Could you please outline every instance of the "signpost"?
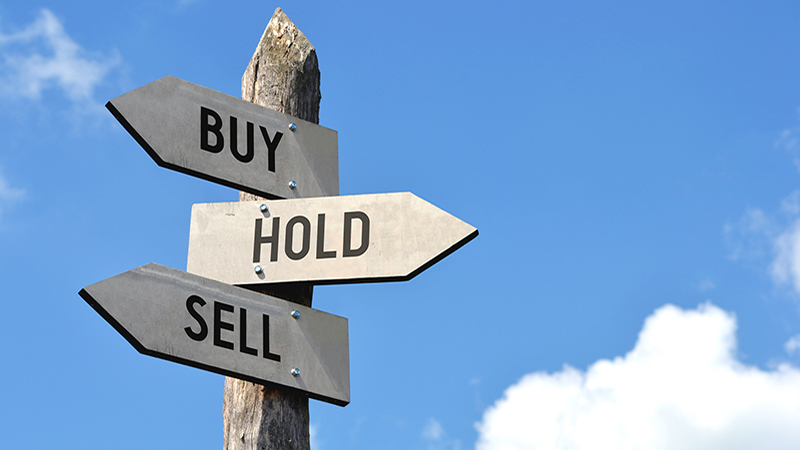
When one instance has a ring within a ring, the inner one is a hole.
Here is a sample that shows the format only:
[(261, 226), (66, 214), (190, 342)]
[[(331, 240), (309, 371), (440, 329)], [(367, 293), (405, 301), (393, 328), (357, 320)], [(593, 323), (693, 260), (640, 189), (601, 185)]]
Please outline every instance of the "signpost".
[[(337, 132), (317, 125), (320, 95), (316, 52), (311, 44), (278, 7), (270, 21), (244, 75), (242, 85), (243, 100), (168, 76), (107, 102), (109, 110), (158, 165), (243, 191), (239, 200), (259, 196), (272, 200), (193, 205), (187, 273), (155, 264), (145, 265), (81, 289), (80, 295), (141, 353), (226, 375), (223, 405), (224, 449), (310, 448), (308, 397), (344, 406), (350, 402), (348, 320), (310, 308), (312, 285), (409, 280), (479, 235), (477, 229), (409, 193), (363, 195), (339, 197)], [(280, 109), (288, 115), (253, 103)]]
[(89, 286), (79, 292), (82, 297), (141, 353), (210, 371), (258, 383), (306, 393), (313, 398), (343, 406), (350, 402), (348, 328), (347, 319), (262, 294), (211, 280), (156, 264), (148, 264)]
[(167, 76), (109, 101), (106, 106), (113, 115), (147, 152), (158, 165), (230, 187), (268, 198), (294, 198), (338, 195), (338, 148), (336, 131), (170, 76)]
[(236, 285), (260, 285), (272, 283), (307, 282), (314, 284), (327, 284), (409, 280), (477, 236), (477, 229), (410, 193), (393, 193), (274, 201), (197, 204), (192, 207), (187, 272)]

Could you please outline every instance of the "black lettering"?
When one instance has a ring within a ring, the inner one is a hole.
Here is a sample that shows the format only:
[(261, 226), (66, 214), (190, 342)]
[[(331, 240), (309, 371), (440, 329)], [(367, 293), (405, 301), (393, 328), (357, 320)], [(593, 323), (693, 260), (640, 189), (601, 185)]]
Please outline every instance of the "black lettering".
[(336, 258), (336, 250), (325, 251), (324, 248), (325, 222), (325, 214), (318, 214), (318, 224), (317, 243), (317, 247), (316, 258), (319, 259)]
[(243, 155), (238, 152), (237, 129), (237, 119), (232, 116), (230, 117), (231, 123), (231, 151), (234, 157), (240, 162), (245, 163), (252, 161), (254, 154), (254, 124), (248, 121), (246, 127), (247, 131), (247, 146), (246, 153)]
[(260, 263), (261, 245), (267, 243), (271, 244), (270, 259), (272, 262), (277, 261), (278, 253), (279, 221), (279, 217), (273, 217), (272, 228), (272, 234), (269, 236), (262, 236), (262, 219), (260, 218), (256, 219), (255, 224), (254, 244), (253, 263)]
[(270, 350), (270, 337), (269, 316), (262, 313), (263, 327), (263, 346), (264, 358), (279, 362), (281, 361), (280, 355), (271, 353)]
[(234, 307), (230, 305), (220, 302), (214, 302), (214, 345), (232, 350), (234, 347), (233, 343), (226, 341), (221, 338), (221, 330), (223, 329), (233, 331), (235, 326), (231, 323), (222, 321), (221, 315), (222, 311), (233, 313), (234, 311)]
[(193, 306), (197, 304), (201, 306), (205, 306), (206, 302), (200, 297), (196, 295), (192, 295), (186, 299), (186, 307), (190, 315), (196, 320), (200, 327), (200, 332), (194, 332), (191, 327), (188, 326), (184, 328), (185, 331), (190, 338), (196, 341), (202, 341), (208, 336), (208, 326), (203, 318)]
[[(369, 244), (369, 229), (370, 223), (369, 218), (365, 213), (358, 211), (353, 212), (345, 212), (344, 217), (344, 232), (343, 253), (343, 257), (354, 257), (362, 255), (367, 251)], [(352, 233), (352, 219), (359, 219), (362, 225), (361, 234), (361, 245), (356, 249), (352, 249), (351, 245)]]
[[(309, 220), (303, 216), (295, 216), (287, 222), (286, 231), (285, 253), (291, 260), (299, 260), (305, 257), (309, 251), (310, 243), (310, 228), (311, 226)], [(303, 230), (302, 249), (298, 252), (294, 252), (293, 248), (293, 237), (294, 225), (298, 223), (302, 225)]]
[(283, 134), (277, 130), (272, 140), (269, 138), (267, 130), (263, 126), (259, 126), (262, 136), (267, 146), (268, 152), (268, 170), (275, 173), (275, 152), (281, 139)]
[(248, 347), (247, 344), (247, 310), (243, 306), (240, 310), (240, 321), (239, 325), (240, 333), (240, 352), (252, 355), (257, 355), (257, 349)]
[[(222, 133), (221, 134), (222, 121), (221, 117), (213, 110), (201, 106), (201, 126), (200, 145), (201, 149), (213, 153), (218, 153), (223, 150), (224, 140)], [(209, 132), (215, 136), (215, 144), (210, 146), (209, 142)], [(214, 123), (212, 126), (209, 122), (210, 117), (214, 119)]]

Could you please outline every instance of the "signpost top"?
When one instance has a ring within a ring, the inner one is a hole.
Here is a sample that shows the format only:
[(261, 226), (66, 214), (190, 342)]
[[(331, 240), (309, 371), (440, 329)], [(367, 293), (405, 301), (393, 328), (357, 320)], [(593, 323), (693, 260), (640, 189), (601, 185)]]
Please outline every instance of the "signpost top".
[(158, 165), (167, 168), (267, 198), (294, 198), (338, 195), (338, 139), (336, 131), (170, 76), (167, 76), (108, 101), (106, 107)]

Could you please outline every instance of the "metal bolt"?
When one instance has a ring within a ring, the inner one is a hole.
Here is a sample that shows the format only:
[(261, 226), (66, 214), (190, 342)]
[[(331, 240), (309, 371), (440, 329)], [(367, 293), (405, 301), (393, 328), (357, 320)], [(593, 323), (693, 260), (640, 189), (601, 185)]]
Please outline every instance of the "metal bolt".
[(299, 311), (295, 310), (294, 309), (291, 313), (291, 317), (295, 318), (293, 319), (298, 319), (300, 315)]
[(290, 131), (295, 132), (297, 127), (295, 123), (290, 123), (288, 127)]
[(254, 267), (254, 270), (256, 274), (261, 274), (263, 272), (263, 268), (259, 265), (258, 265)]
[(293, 180), (289, 182), (289, 186), (292, 190), (296, 189), (297, 185), (295, 181)]
[(261, 204), (260, 206), (260, 210), (262, 213), (266, 213), (268, 210), (268, 206), (264, 204)]
[(297, 368), (293, 368), (291, 371), (292, 376), (296, 377), (300, 375), (300, 370)]

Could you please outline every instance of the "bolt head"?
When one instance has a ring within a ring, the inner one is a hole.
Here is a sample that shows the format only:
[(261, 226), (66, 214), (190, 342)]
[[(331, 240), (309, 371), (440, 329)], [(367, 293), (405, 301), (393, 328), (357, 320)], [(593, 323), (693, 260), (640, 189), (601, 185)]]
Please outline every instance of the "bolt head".
[(268, 211), (268, 206), (264, 204), (261, 204), (260, 207), (260, 211), (265, 213), (266, 212)]
[(290, 131), (295, 132), (297, 127), (295, 123), (290, 123), (288, 127)]
[(295, 319), (297, 319), (301, 316), (300, 315), (299, 311), (295, 310), (294, 309), (291, 313), (291, 317)]
[(297, 185), (295, 181), (293, 180), (289, 182), (289, 186), (292, 190), (296, 189)]
[(300, 375), (300, 370), (297, 368), (293, 368), (291, 371), (292, 376), (296, 377)]
[(254, 267), (254, 270), (256, 274), (261, 274), (263, 272), (263, 268), (259, 265), (258, 265)]

